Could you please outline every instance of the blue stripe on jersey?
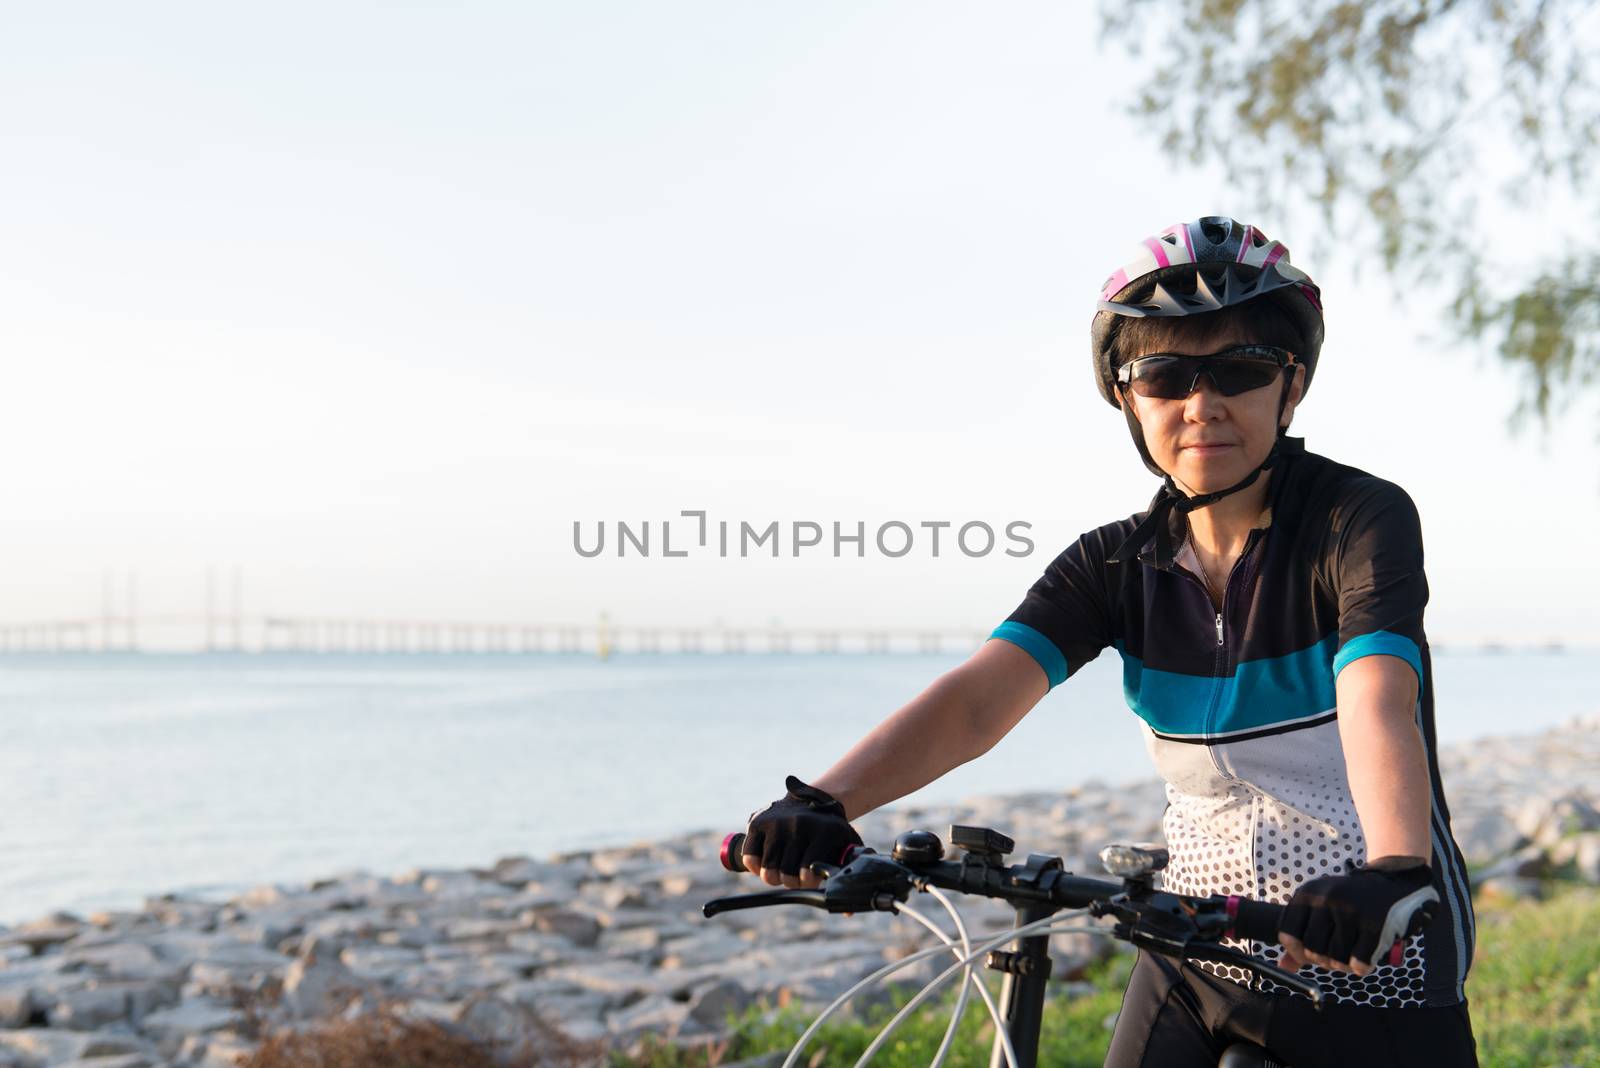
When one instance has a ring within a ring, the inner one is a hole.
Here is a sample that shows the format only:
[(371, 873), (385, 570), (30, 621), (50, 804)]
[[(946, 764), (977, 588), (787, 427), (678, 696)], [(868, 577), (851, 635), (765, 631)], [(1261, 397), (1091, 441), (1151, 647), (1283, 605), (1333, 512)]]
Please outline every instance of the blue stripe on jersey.
[(1124, 692), (1128, 705), (1154, 730), (1163, 734), (1197, 737), (1216, 736), (1303, 719), (1337, 707), (1332, 663), (1338, 635), (1332, 635), (1315, 645), (1284, 656), (1240, 662), (1233, 675), (1221, 677), (1197, 676), (1146, 668), (1140, 659), (1127, 653), (1120, 641), (1117, 647), (1124, 660)]
[(995, 628), (990, 637), (1003, 639), (1017, 645), (1031, 656), (1045, 672), (1052, 688), (1065, 681), (1070, 673), (1067, 660), (1053, 642), (1042, 633), (1022, 623), (1007, 621)]
[(1420, 687), (1423, 677), (1422, 659), (1419, 648), (1413, 640), (1403, 635), (1387, 631), (1377, 631), (1354, 637), (1339, 650), (1333, 660), (1333, 669), (1335, 676), (1350, 663), (1359, 658), (1378, 654), (1394, 656), (1405, 660), (1417, 674)]

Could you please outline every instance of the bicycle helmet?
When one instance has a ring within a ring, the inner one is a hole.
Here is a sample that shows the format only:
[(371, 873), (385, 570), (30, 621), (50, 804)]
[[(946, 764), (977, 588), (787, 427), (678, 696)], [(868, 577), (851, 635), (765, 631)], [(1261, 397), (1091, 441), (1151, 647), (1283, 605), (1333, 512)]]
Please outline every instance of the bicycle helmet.
[[(1206, 216), (1192, 222), (1175, 224), (1142, 241), (1138, 255), (1113, 273), (1103, 284), (1090, 333), (1095, 378), (1103, 399), (1122, 410), (1131, 435), (1146, 467), (1164, 479), (1163, 489), (1147, 518), (1112, 559), (1128, 559), (1155, 535), (1157, 566), (1171, 564), (1171, 542), (1167, 520), (1174, 511), (1184, 514), (1246, 488), (1277, 461), (1284, 436), (1283, 428), (1266, 460), (1240, 482), (1221, 491), (1193, 497), (1185, 495), (1151, 457), (1132, 406), (1117, 403), (1117, 337), (1122, 319), (1201, 315), (1260, 299), (1271, 300), (1290, 316), (1303, 340), (1296, 362), (1306, 366), (1304, 388), (1308, 390), (1325, 336), (1320, 290), (1307, 274), (1292, 266), (1287, 247), (1253, 227), (1224, 216)], [(1279, 414), (1287, 404), (1292, 376), (1285, 374)]]

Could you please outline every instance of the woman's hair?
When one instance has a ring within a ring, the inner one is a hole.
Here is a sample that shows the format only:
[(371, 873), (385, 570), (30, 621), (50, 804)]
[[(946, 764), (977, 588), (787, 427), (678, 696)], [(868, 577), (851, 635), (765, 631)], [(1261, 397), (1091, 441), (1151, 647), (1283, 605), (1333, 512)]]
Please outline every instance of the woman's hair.
[(1118, 317), (1112, 327), (1109, 342), (1113, 370), (1136, 355), (1180, 350), (1203, 351), (1226, 337), (1233, 336), (1250, 343), (1271, 345), (1287, 349), (1301, 359), (1305, 351), (1305, 340), (1293, 316), (1269, 296), (1207, 312), (1184, 316)]

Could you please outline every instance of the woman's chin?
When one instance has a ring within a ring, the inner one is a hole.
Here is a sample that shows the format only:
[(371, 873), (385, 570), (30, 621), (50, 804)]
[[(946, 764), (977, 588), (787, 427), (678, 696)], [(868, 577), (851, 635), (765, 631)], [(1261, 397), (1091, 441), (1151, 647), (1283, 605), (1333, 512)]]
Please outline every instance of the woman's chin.
[(1235, 485), (1250, 473), (1251, 467), (1241, 462), (1236, 454), (1232, 456), (1200, 457), (1187, 458), (1177, 466), (1176, 479), (1194, 495), (1199, 496), (1227, 489)]

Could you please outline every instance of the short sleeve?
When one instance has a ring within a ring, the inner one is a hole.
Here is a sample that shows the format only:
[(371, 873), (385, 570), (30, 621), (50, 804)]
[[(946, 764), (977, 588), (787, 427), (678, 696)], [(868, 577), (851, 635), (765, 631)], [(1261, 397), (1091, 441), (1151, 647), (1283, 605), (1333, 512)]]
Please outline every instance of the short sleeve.
[(1351, 662), (1369, 655), (1393, 655), (1412, 665), (1422, 686), (1423, 613), (1428, 598), (1419, 515), (1408, 494), (1393, 484), (1372, 478), (1340, 503), (1331, 514), (1333, 545), (1331, 578), (1337, 597), (1339, 616), (1338, 648), (1333, 663), (1335, 675)]
[(1104, 538), (1098, 530), (1085, 535), (1062, 552), (1031, 587), (1021, 604), (993, 632), (990, 638), (1007, 640), (1026, 651), (1042, 667), (1053, 689), (1113, 642), (1110, 599), (1107, 587)]

